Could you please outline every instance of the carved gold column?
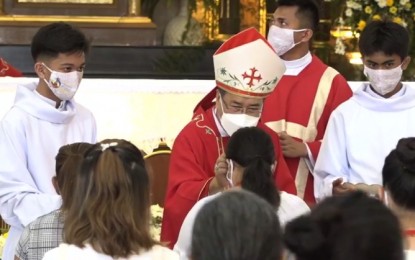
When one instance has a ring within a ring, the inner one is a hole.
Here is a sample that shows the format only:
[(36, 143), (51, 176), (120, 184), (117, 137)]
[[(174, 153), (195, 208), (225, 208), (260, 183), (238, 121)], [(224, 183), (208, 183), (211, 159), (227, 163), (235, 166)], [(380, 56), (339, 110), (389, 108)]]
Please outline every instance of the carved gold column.
[(131, 16), (140, 16), (141, 10), (140, 11), (141, 4), (141, 0), (129, 0), (129, 6), (128, 15)]
[[(240, 0), (241, 8), (241, 30), (245, 29), (249, 27), (255, 27), (265, 36), (267, 28), (267, 19), (266, 0)], [(219, 24), (218, 22), (220, 13), (218, 9), (207, 8), (206, 10), (204, 19), (205, 23), (205, 34), (209, 41), (220, 40), (224, 40), (227, 38), (223, 35), (219, 34)], [(219, 0), (215, 0), (217, 6), (219, 7), (220, 2)]]
[[(205, 33), (206, 37), (209, 41), (213, 41), (216, 40), (216, 39), (219, 34), (219, 28), (218, 24), (219, 16), (219, 12), (218, 8), (206, 7), (204, 7), (205, 9), (205, 18), (204, 16), (205, 24)], [(216, 7), (219, 7), (220, 1), (221, 0), (215, 0), (215, 3)]]
[(267, 32), (267, 13), (266, 4), (266, 0), (260, 0), (259, 3), (259, 30), (261, 34), (265, 36)]

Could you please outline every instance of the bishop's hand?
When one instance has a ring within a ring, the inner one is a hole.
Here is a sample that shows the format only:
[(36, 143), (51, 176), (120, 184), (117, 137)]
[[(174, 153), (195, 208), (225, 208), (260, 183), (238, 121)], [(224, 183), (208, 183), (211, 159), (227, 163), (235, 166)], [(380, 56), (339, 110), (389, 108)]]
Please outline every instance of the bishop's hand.
[(214, 194), (223, 190), (226, 189), (230, 188), (230, 184), (228, 180), (227, 181), (226, 176), (228, 169), (228, 164), (226, 161), (226, 156), (223, 152), (218, 158), (214, 166), (214, 170), (215, 176), (212, 180), (209, 187), (209, 194)]

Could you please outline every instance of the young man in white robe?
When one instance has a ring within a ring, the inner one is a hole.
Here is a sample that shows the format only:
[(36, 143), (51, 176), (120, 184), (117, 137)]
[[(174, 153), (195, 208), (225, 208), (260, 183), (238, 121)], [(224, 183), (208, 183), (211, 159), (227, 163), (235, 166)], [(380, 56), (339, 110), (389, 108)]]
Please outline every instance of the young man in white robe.
[(47, 25), (39, 29), (32, 41), (31, 50), (35, 65), (34, 69), (39, 78), (38, 82), (22, 86), (18, 86), (14, 105), (0, 121), (0, 210), (1, 216), (11, 227), (3, 253), (2, 260), (14, 260), (15, 248), (23, 228), (37, 218), (59, 208), (61, 204), (61, 199), (54, 189), (51, 179), (55, 174), (55, 157), (60, 147), (66, 144), (77, 142), (85, 142), (94, 143), (96, 139), (96, 127), (95, 120), (91, 112), (74, 101), (73, 97), (77, 90), (82, 77), (85, 64), (85, 56), (89, 48), (89, 44), (84, 34), (77, 29), (68, 24), (60, 22)]
[(415, 89), (401, 82), (402, 73), (408, 66), (411, 59), (408, 55), (409, 45), (409, 35), (407, 30), (400, 25), (389, 21), (374, 21), (367, 25), (360, 37), (359, 46), (364, 66), (364, 72), (370, 83), (365, 83), (355, 92), (353, 97), (339, 106), (331, 115), (317, 162), (314, 171), (314, 188), (316, 198), (320, 200), (327, 196), (336, 195), (354, 190), (361, 189), (373, 195), (378, 194), (378, 190), (382, 182), (382, 168), (385, 158), (395, 146), (399, 139), (404, 137), (415, 136)]

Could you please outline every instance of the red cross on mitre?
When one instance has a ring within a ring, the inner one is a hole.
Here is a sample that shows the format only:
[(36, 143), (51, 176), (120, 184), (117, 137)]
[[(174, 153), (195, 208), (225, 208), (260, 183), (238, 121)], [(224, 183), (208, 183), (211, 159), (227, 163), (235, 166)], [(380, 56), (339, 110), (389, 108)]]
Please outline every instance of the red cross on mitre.
[(249, 78), (249, 82), (247, 84), (251, 89), (254, 85), (254, 80), (257, 80), (259, 82), (261, 80), (262, 80), (261, 74), (260, 74), (257, 76), (255, 76), (255, 74), (258, 70), (254, 67), (252, 68), (250, 68), (250, 75), (246, 72), (245, 71), (242, 75), (243, 79)]

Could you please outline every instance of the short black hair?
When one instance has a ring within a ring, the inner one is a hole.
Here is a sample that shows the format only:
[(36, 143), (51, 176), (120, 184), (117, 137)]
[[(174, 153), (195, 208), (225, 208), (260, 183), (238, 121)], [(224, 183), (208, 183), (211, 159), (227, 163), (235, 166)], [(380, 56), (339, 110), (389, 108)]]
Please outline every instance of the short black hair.
[(394, 202), (399, 206), (405, 209), (411, 210), (415, 210), (415, 138), (411, 137), (412, 138), (404, 138), (399, 140), (396, 149), (392, 150), (385, 160), (385, 163), (382, 171), (383, 179), (383, 184), (388, 191)]
[(309, 26), (314, 32), (317, 28), (319, 23), (320, 18), (319, 17), (319, 9), (317, 3), (313, 0), (279, 0), (278, 2), (277, 0), (276, 8), (283, 6), (294, 6), (298, 7), (297, 14), (295, 14), (301, 18), (300, 20), (303, 26)]
[(400, 223), (396, 216), (379, 200), (371, 197), (364, 193), (359, 191), (350, 193), (346, 195), (329, 197), (314, 207), (309, 215), (304, 215), (288, 223), (285, 228), (284, 241), (288, 249), (295, 254), (297, 260), (365, 260), (369, 259), (384, 260), (400, 260), (404, 259), (403, 250), (403, 243)]
[(229, 260), (248, 260), (281, 259), (283, 253), (281, 228), (275, 208), (267, 202), (253, 193), (242, 190), (225, 192), (203, 206), (196, 217), (192, 233), (191, 258), (194, 260), (210, 260), (214, 259)]
[(36, 61), (41, 56), (49, 58), (55, 58), (61, 53), (69, 54), (79, 52), (83, 52), (87, 55), (89, 48), (89, 42), (84, 34), (77, 28), (67, 23), (61, 22), (55, 22), (47, 25), (40, 28), (34, 36), (32, 40), (31, 47), (31, 52), (33, 60)]
[(409, 35), (407, 29), (400, 25), (391, 21), (384, 20), (382, 21), (372, 21), (365, 27), (360, 36), (359, 43), (359, 48), (361, 53), (363, 57), (372, 55), (377, 52), (382, 52), (388, 56), (396, 54), (400, 56), (402, 60), (408, 56), (409, 52), (409, 44), (410, 40)]

